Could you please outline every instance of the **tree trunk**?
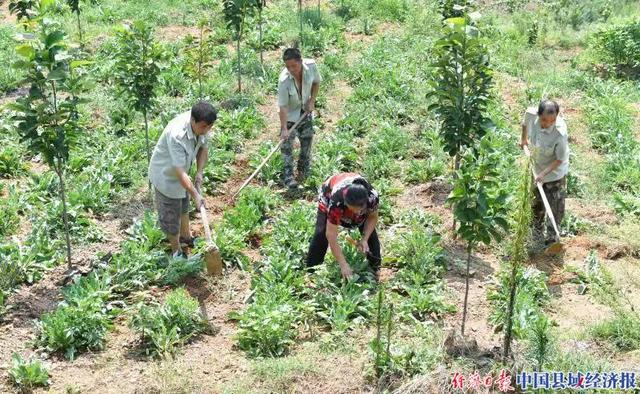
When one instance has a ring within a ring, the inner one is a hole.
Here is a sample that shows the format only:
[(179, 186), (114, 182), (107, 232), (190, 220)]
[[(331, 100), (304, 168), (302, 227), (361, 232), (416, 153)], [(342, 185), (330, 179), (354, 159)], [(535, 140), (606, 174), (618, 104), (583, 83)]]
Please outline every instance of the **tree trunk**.
[(238, 71), (237, 69), (238, 83), (238, 92), (240, 93), (242, 92), (241, 77), (241, 63), (240, 42), (240, 37), (239, 35), (237, 42), (237, 63)]
[(303, 25), (302, 6), (302, 0), (300, 0), (298, 1), (299, 9), (299, 19), (300, 29), (299, 34), (300, 44), (299, 46), (302, 50), (303, 44)]
[(79, 39), (81, 47), (84, 47), (83, 36), (82, 28), (81, 25), (80, 14), (79, 9), (77, 13), (76, 11), (77, 22), (79, 35)]
[(380, 362), (381, 344), (382, 322), (382, 304), (383, 296), (382, 289), (380, 289), (378, 295), (377, 321), (376, 322), (377, 329), (376, 336), (377, 341), (376, 354), (375, 372), (377, 377), (380, 377)]
[[(143, 114), (145, 126), (145, 138), (146, 148), (147, 164), (147, 168), (149, 167), (150, 163), (150, 149), (148, 125), (148, 120), (147, 111), (145, 110), (144, 109)], [(150, 192), (151, 189), (151, 184), (149, 179), (148, 181), (148, 186)]]
[(67, 260), (68, 270), (71, 271), (72, 269), (72, 256), (70, 236), (70, 231), (68, 221), (68, 217), (66, 199), (66, 193), (62, 166), (61, 162), (58, 162), (56, 170), (59, 180), (59, 189), (60, 197), (62, 202), (63, 210), (63, 221), (65, 229), (65, 234), (67, 254)]
[(503, 346), (503, 362), (506, 362), (510, 352), (510, 348), (512, 336), (513, 315), (515, 302), (516, 291), (517, 285), (516, 281), (517, 273), (518, 268), (516, 262), (512, 262), (512, 269), (510, 287), (509, 301), (508, 305), (505, 328), (505, 334)]
[(262, 6), (260, 6), (258, 11), (259, 17), (259, 37), (260, 55), (260, 59), (263, 76), (265, 75), (263, 48), (263, 27), (262, 10)]
[(471, 243), (469, 243), (467, 249), (467, 261), (466, 266), (465, 287), (465, 291), (463, 311), (463, 317), (461, 327), (461, 333), (463, 337), (465, 334), (465, 328), (467, 313), (468, 296), (469, 290), (469, 280), (470, 266), (472, 247)]

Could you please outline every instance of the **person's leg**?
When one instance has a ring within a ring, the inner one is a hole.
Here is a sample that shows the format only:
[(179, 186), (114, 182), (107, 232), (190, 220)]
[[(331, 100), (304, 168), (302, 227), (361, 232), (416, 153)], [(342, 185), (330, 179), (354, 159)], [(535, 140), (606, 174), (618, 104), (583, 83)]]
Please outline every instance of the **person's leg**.
[(316, 266), (324, 262), (324, 260), (328, 246), (328, 241), (326, 237), (326, 228), (327, 218), (326, 214), (319, 210), (318, 209), (314, 235), (311, 241), (306, 261), (307, 267), (311, 267)]
[(304, 181), (308, 174), (311, 162), (311, 154), (313, 138), (314, 133), (312, 123), (310, 120), (301, 125), (299, 136), (300, 142), (300, 154), (297, 168), (300, 181)]
[[(562, 178), (561, 180), (556, 181), (545, 184), (545, 190), (551, 210), (553, 214), (559, 231), (564, 216), (565, 210), (566, 186), (566, 178)], [(547, 243), (558, 242), (552, 223), (548, 220), (547, 227)]]
[[(377, 231), (375, 229), (369, 238), (368, 242), (369, 252), (366, 257), (369, 263), (371, 269), (374, 273), (377, 279), (378, 279), (381, 263), (381, 248), (379, 239), (377, 235)], [(360, 226), (360, 232), (362, 233), (364, 229)]]
[[(289, 137), (282, 143), (281, 148), (281, 152), (283, 159), (284, 163), (283, 170), (283, 181), (286, 186), (290, 185), (294, 180), (294, 176), (293, 167), (294, 163), (293, 152), (293, 147), (296, 135), (295, 131), (291, 131)], [(288, 123), (288, 127), (292, 127), (292, 123)]]
[(179, 239), (181, 206), (182, 203), (180, 199), (172, 199), (165, 196), (157, 190), (155, 192), (155, 199), (158, 216), (158, 222), (160, 227), (171, 244), (172, 255), (181, 250)]

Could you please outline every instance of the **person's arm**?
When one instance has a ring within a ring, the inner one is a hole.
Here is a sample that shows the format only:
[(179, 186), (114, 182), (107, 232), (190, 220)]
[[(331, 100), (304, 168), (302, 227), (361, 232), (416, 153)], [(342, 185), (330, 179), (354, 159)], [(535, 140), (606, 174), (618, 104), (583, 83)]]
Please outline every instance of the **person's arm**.
[(204, 145), (199, 148), (199, 149), (196, 155), (196, 172), (194, 185), (197, 191), (200, 193), (203, 181), (203, 172), (207, 162), (208, 158), (208, 146)]
[(552, 172), (560, 166), (563, 162), (562, 160), (555, 160), (544, 170), (539, 174), (538, 173), (535, 181), (538, 183), (541, 183), (546, 175), (547, 175)]
[(187, 173), (183, 167), (174, 167), (177, 176), (180, 183), (185, 190), (190, 194), (194, 201), (197, 209), (199, 209), (200, 205), (204, 205), (204, 200), (196, 189), (190, 178)]
[(308, 102), (307, 103), (305, 110), (308, 112), (313, 112), (315, 109), (315, 104), (319, 90), (320, 84), (319, 82), (314, 82), (312, 85), (311, 90), (311, 94)]
[(523, 123), (522, 126), (521, 136), (520, 143), (520, 147), (522, 148), (527, 145), (528, 145), (528, 134), (527, 125)]
[(326, 232), (326, 236), (329, 244), (330, 249), (334, 257), (338, 263), (340, 267), (343, 277), (347, 278), (351, 277), (352, 273), (351, 268), (347, 262), (342, 250), (338, 242), (338, 225), (327, 222)]
[(288, 116), (288, 107), (286, 106), (281, 106), (279, 107), (279, 111), (280, 127), (281, 133), (280, 135), (283, 140), (287, 139), (289, 135), (288, 126), (287, 128)]

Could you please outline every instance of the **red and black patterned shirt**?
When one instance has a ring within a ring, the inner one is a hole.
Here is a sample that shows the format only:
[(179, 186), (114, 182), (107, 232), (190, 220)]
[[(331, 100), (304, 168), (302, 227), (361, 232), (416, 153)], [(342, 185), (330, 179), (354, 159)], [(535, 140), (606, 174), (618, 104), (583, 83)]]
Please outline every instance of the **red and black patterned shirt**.
[[(319, 199), (319, 210), (327, 214), (328, 222), (337, 225), (341, 225), (348, 228), (358, 227), (364, 223), (369, 215), (378, 209), (379, 201), (378, 193), (361, 175), (354, 173), (339, 173), (327, 179), (323, 184), (320, 190)], [(367, 208), (359, 215), (351, 211), (347, 206), (345, 202), (346, 192), (351, 184), (362, 184), (369, 192)]]

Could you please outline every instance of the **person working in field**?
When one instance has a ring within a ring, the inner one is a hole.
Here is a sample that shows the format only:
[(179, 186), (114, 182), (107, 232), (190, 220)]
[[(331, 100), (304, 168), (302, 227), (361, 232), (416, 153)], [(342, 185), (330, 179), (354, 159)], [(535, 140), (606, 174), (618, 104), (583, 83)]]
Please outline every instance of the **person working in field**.
[[(197, 210), (206, 203), (200, 193), (203, 179), (203, 171), (208, 158), (208, 150), (209, 132), (217, 117), (217, 113), (213, 106), (206, 102), (197, 102), (190, 111), (182, 113), (169, 122), (158, 141), (154, 149), (149, 166), (149, 178), (155, 189), (155, 200), (160, 227), (166, 235), (171, 245), (173, 256), (185, 255), (182, 250), (181, 243), (193, 245), (189, 224), (189, 195), (193, 200)], [(195, 158), (197, 168), (195, 178), (193, 182), (187, 174)]]
[[(560, 108), (556, 101), (542, 100), (537, 108), (530, 108), (526, 111), (522, 124), (522, 130), (520, 146), (529, 145), (532, 155), (536, 177), (535, 182), (541, 183), (558, 226), (562, 221), (565, 209), (566, 185), (566, 177), (569, 165), (569, 152), (567, 126), (563, 118), (559, 116)], [(546, 236), (544, 235), (545, 225), (545, 208), (538, 189), (534, 187), (535, 194), (532, 206), (533, 211), (534, 235), (539, 239), (545, 237), (545, 246), (559, 241), (556, 237), (551, 223), (547, 223), (546, 230)]]
[(380, 251), (380, 244), (376, 230), (379, 200), (378, 194), (369, 183), (360, 175), (353, 173), (339, 173), (327, 179), (321, 187), (315, 232), (310, 245), (306, 263), (309, 268), (323, 263), (328, 246), (339, 265), (344, 278), (352, 277), (352, 270), (346, 260), (338, 241), (339, 227), (352, 228), (359, 228), (363, 238), (357, 243), (358, 250), (366, 254), (372, 270), (378, 279), (381, 260)]
[(278, 101), (282, 143), (281, 150), (284, 161), (283, 182), (289, 188), (296, 188), (298, 183), (294, 177), (293, 162), (293, 145), (297, 135), (300, 142), (300, 154), (298, 162), (298, 181), (302, 182), (308, 174), (311, 158), (310, 158), (312, 142), (314, 132), (311, 116), (306, 117), (295, 131), (289, 129), (307, 112), (312, 113), (315, 108), (315, 103), (322, 80), (315, 61), (311, 59), (303, 59), (300, 52), (296, 47), (284, 50), (283, 59), (286, 68), (281, 72), (278, 83)]

